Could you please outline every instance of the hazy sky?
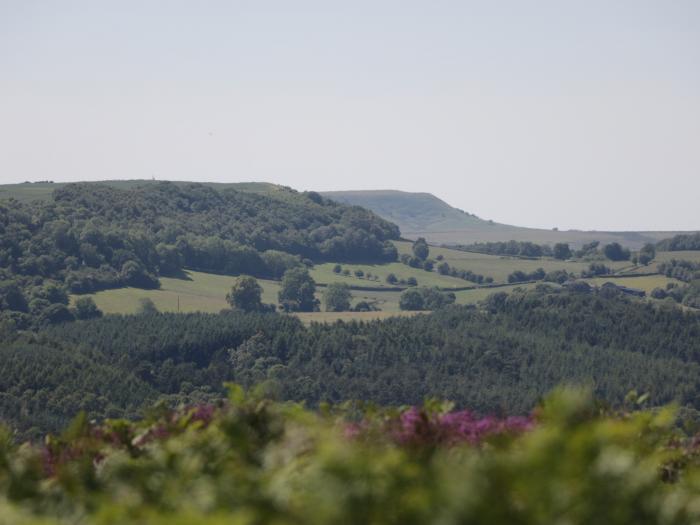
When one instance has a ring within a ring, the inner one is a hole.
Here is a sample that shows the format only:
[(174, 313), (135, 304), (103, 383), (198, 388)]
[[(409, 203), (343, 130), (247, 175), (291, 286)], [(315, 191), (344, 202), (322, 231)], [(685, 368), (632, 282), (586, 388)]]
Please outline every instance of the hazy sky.
[(0, 0), (0, 181), (148, 178), (223, 181), (270, 181), (306, 190), (393, 189), (432, 192), (457, 207), (502, 222), (531, 226), (592, 229), (700, 229), (700, 0), (508, 1), (282, 1), (65, 1)]

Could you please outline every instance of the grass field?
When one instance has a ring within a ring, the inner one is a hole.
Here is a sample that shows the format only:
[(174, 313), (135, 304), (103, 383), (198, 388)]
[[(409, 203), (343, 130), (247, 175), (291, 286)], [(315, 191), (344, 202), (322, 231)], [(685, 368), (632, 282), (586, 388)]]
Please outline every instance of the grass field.
[[(516, 284), (509, 286), (505, 286), (494, 288), (483, 288), (454, 292), (456, 297), (456, 304), (475, 304), (485, 299), (492, 294), (500, 292), (511, 292), (516, 289), (533, 289), (538, 283), (528, 283), (526, 284)], [(553, 286), (557, 286), (551, 283), (547, 283)]]
[[(551, 258), (544, 258), (535, 260), (523, 259), (515, 257), (497, 256), (430, 246), (430, 257), (434, 259), (439, 255), (443, 256), (444, 260), (452, 267), (465, 270), (470, 270), (475, 273), (493, 277), (496, 283), (503, 283), (507, 282), (508, 275), (517, 270), (530, 273), (541, 267), (547, 272), (557, 270), (564, 270), (578, 274), (583, 270), (588, 269), (590, 262), (578, 261), (563, 261)], [(411, 253), (412, 242), (394, 242), (400, 253)], [(605, 261), (606, 266), (616, 270), (629, 266), (630, 262), (619, 262)], [(459, 280), (468, 285), (468, 282)]]
[(656, 287), (665, 288), (668, 283), (674, 283), (680, 285), (684, 284), (677, 280), (668, 278), (662, 275), (651, 275), (649, 276), (627, 277), (622, 278), (608, 277), (601, 277), (589, 279), (586, 281), (593, 285), (600, 286), (607, 282), (611, 282), (617, 285), (643, 290), (649, 293)]
[(700, 263), (700, 249), (695, 251), (677, 251), (661, 252), (657, 252), (656, 256), (654, 260), (650, 265), (651, 266), (656, 263), (667, 262), (673, 259), (690, 261)]
[[(310, 272), (313, 279), (318, 283), (326, 284), (334, 282), (342, 282), (351, 286), (370, 287), (396, 287), (386, 282), (386, 278), (391, 272), (399, 279), (415, 278), (419, 286), (434, 286), (451, 288), (469, 286), (474, 284), (464, 280), (448, 276), (443, 276), (435, 271), (429, 272), (422, 269), (413, 268), (401, 263), (396, 262), (385, 264), (342, 264), (342, 268), (350, 270), (350, 275), (337, 274), (333, 272), (334, 263), (327, 263), (316, 265)], [(359, 278), (354, 275), (355, 270), (362, 270), (366, 275), (368, 271), (379, 279), (371, 280), (366, 278)]]
[[(126, 288), (102, 291), (90, 295), (104, 313), (133, 313), (137, 311), (142, 298), (150, 298), (159, 310), (174, 312), (217, 312), (228, 307), (224, 297), (235, 281), (235, 277), (193, 271), (187, 271), (184, 278), (161, 277), (161, 288), (157, 290)], [(384, 265), (342, 265), (352, 271), (359, 269), (379, 276), (380, 280), (376, 281), (332, 273), (333, 264), (318, 265), (310, 272), (318, 283), (344, 282), (353, 286), (364, 286), (390, 287), (385, 282), (386, 275), (392, 271), (400, 278), (416, 277), (419, 285), (447, 287), (470, 286), (470, 282), (408, 267), (398, 262)], [(380, 290), (352, 290), (353, 306), (363, 300), (378, 306), (382, 311), (362, 313), (345, 312), (340, 314), (322, 312), (299, 315), (306, 323), (315, 320), (323, 322), (354, 318), (362, 320), (381, 318), (399, 313), (400, 291)], [(517, 269), (527, 268), (523, 264), (535, 263), (534, 269), (549, 261), (531, 261), (462, 252), (441, 248), (435, 249), (434, 255), (441, 253), (450, 264), (477, 272), (472, 262), (495, 268), (506, 275)], [(657, 287), (665, 287), (668, 282), (678, 282), (659, 275), (621, 278), (614, 277), (590, 279), (591, 284), (599, 286), (608, 281), (650, 292)], [(509, 292), (516, 288), (533, 288), (535, 284), (516, 284), (511, 286), (465, 290), (455, 293), (458, 304), (474, 304), (494, 293), (502, 291)], [(280, 283), (275, 281), (259, 280), (263, 290), (263, 302), (276, 304)], [(698, 252), (672, 252), (679, 258), (686, 258), (688, 253), (695, 257)], [(410, 248), (410, 243), (397, 243), (402, 251)], [(550, 261), (554, 263), (563, 264), (571, 271), (571, 263)], [(322, 300), (323, 287), (318, 288), (317, 297)], [(653, 271), (655, 264), (648, 268)]]
[[(161, 288), (156, 290), (147, 290), (136, 288), (124, 288), (101, 291), (87, 296), (93, 298), (100, 309), (107, 314), (130, 314), (138, 311), (141, 299), (146, 298), (151, 299), (159, 311), (170, 312), (205, 312), (216, 313), (228, 307), (224, 297), (235, 281), (235, 277), (192, 271), (187, 271), (185, 279), (161, 277)], [(378, 312), (349, 312), (337, 313), (321, 312), (298, 314), (305, 322), (317, 321), (324, 322), (353, 319), (363, 320), (378, 319), (397, 314), (410, 315), (399, 310), (400, 291), (364, 291), (352, 290), (353, 305), (361, 301), (366, 301), (374, 304), (382, 310)], [(457, 292), (457, 303), (462, 304), (474, 303), (497, 291), (510, 291), (517, 285), (502, 288), (473, 290)], [(281, 285), (277, 281), (259, 280), (263, 290), (263, 303), (277, 303), (277, 294)], [(317, 297), (322, 300), (323, 287), (317, 290)], [(77, 298), (85, 296), (71, 296), (72, 304)]]
[[(182, 312), (194, 312), (198, 311), (214, 313), (229, 307), (224, 298), (235, 281), (235, 277), (191, 271), (187, 271), (185, 279), (161, 277), (161, 289), (155, 290), (147, 290), (136, 288), (124, 288), (101, 291), (87, 296), (92, 297), (103, 312), (129, 314), (138, 311), (141, 299), (150, 298), (160, 311), (171, 312)], [(377, 312), (346, 312), (339, 314), (320, 312), (301, 315), (306, 320), (314, 319), (324, 321), (345, 318), (372, 319), (385, 317), (400, 312), (399, 305), (400, 292), (390, 291), (353, 291), (353, 305), (362, 300), (374, 303), (383, 311)], [(258, 280), (263, 289), (262, 301), (266, 303), (277, 303), (277, 296), (280, 286), (279, 282), (264, 280)], [(317, 296), (321, 301), (323, 289), (317, 291)], [(71, 296), (73, 304), (77, 298), (82, 296)]]
[[(218, 312), (228, 306), (224, 297), (235, 281), (235, 277), (192, 271), (187, 271), (187, 279), (160, 277), (161, 288), (157, 290), (147, 290), (135, 288), (124, 288), (101, 291), (90, 295), (95, 301), (98, 307), (105, 313), (132, 313), (138, 310), (140, 299), (145, 298), (151, 299), (159, 310), (173, 312), (178, 311), (178, 300), (180, 312)], [(276, 303), (279, 283), (272, 281), (259, 280), (263, 290), (263, 303)], [(72, 296), (73, 301), (78, 296)]]

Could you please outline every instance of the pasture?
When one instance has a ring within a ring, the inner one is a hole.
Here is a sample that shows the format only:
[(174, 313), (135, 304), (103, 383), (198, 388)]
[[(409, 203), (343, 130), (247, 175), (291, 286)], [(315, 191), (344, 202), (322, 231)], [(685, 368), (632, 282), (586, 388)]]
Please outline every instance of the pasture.
[[(141, 299), (147, 298), (153, 301), (158, 310), (166, 312), (204, 312), (215, 313), (229, 307), (224, 297), (235, 281), (236, 277), (192, 271), (187, 271), (184, 278), (161, 278), (161, 289), (149, 290), (129, 287), (102, 291), (82, 296), (71, 296), (72, 305), (80, 297), (92, 297), (99, 308), (106, 314), (130, 314), (138, 311)], [(317, 312), (299, 315), (307, 322), (314, 320), (326, 322), (342, 319), (356, 318), (362, 320), (382, 318), (399, 313), (399, 301), (401, 292), (393, 291), (353, 291), (353, 306), (360, 301), (366, 301), (374, 304), (382, 310), (378, 312), (349, 312), (337, 313)], [(264, 303), (277, 303), (277, 297), (280, 287), (280, 282), (258, 279), (263, 289), (262, 299)], [(316, 296), (322, 301), (323, 288), (318, 288)]]
[[(529, 290), (534, 288), (540, 283), (524, 283), (520, 284), (516, 284), (492, 288), (476, 288), (476, 289), (454, 292), (456, 297), (456, 304), (475, 304), (485, 299), (491, 295), (500, 292), (504, 292), (508, 293), (518, 289)], [(558, 286), (552, 283), (546, 283), (552, 286)]]
[[(140, 300), (146, 298), (152, 300), (158, 310), (166, 312), (203, 312), (216, 313), (229, 307), (224, 297), (235, 281), (235, 277), (192, 271), (187, 271), (184, 278), (161, 278), (161, 289), (149, 290), (129, 287), (102, 291), (82, 296), (71, 296), (72, 305), (80, 297), (92, 297), (100, 310), (107, 314), (129, 314), (137, 312), (140, 306)], [(364, 320), (379, 319), (395, 315), (413, 315), (408, 312), (402, 312), (399, 307), (401, 291), (381, 290), (352, 290), (352, 305), (365, 301), (375, 305), (381, 311), (373, 312), (317, 312), (296, 314), (305, 322), (317, 321), (322, 322), (333, 322), (339, 319), (346, 320), (353, 319)], [(464, 304), (474, 303), (497, 291), (507, 291), (517, 287), (517, 285), (493, 289), (484, 289), (456, 292), (457, 303)], [(280, 282), (258, 279), (263, 289), (263, 303), (277, 303), (277, 295), (280, 288)], [(323, 287), (318, 287), (316, 296), (322, 301)], [(321, 309), (325, 308), (322, 302)]]
[[(430, 257), (434, 259), (439, 255), (443, 255), (443, 260), (452, 267), (465, 270), (469, 270), (477, 274), (493, 277), (496, 283), (506, 283), (508, 275), (518, 270), (529, 273), (541, 268), (548, 272), (558, 270), (564, 270), (578, 274), (589, 267), (591, 261), (563, 261), (551, 258), (542, 258), (533, 260), (507, 256), (500, 256), (461, 251), (447, 248), (430, 246)], [(404, 241), (394, 243), (400, 253), (412, 253), (412, 243)], [(616, 262), (606, 260), (604, 264), (614, 270), (619, 270), (630, 265), (629, 261)], [(461, 283), (469, 284), (466, 280)]]
[(693, 251), (679, 251), (657, 252), (655, 258), (650, 265), (651, 267), (656, 263), (668, 262), (674, 259), (679, 260), (692, 261), (690, 262), (700, 263), (700, 250)]
[[(138, 310), (141, 299), (146, 298), (151, 299), (160, 311), (177, 312), (179, 307), (179, 312), (216, 312), (229, 307), (224, 297), (235, 281), (236, 277), (193, 271), (187, 271), (184, 278), (175, 278), (161, 277), (161, 288), (156, 290), (148, 290), (130, 287), (97, 292), (88, 296), (93, 298), (98, 307), (105, 313), (133, 313)], [(276, 303), (279, 285), (276, 281), (258, 280), (263, 289), (262, 300), (266, 303)], [(82, 296), (71, 296), (72, 301)]]
[(683, 283), (675, 279), (671, 279), (662, 275), (648, 275), (646, 276), (622, 277), (598, 277), (585, 280), (595, 286), (600, 286), (607, 282), (611, 282), (619, 286), (624, 286), (639, 289), (649, 293), (655, 288), (665, 288), (668, 283), (673, 283), (681, 286)]
[[(398, 286), (386, 283), (386, 278), (391, 272), (399, 279), (415, 278), (419, 286), (433, 286), (451, 288), (470, 286), (474, 283), (453, 277), (441, 275), (435, 271), (429, 272), (418, 268), (414, 268), (398, 262), (383, 264), (341, 264), (342, 268), (350, 271), (350, 275), (337, 274), (332, 271), (336, 263), (327, 263), (315, 265), (310, 271), (311, 276), (317, 283), (326, 284), (334, 282), (342, 282), (351, 286), (366, 287), (392, 288)], [(366, 277), (359, 278), (354, 275), (355, 270), (361, 270)], [(366, 278), (368, 271), (375, 279)]]

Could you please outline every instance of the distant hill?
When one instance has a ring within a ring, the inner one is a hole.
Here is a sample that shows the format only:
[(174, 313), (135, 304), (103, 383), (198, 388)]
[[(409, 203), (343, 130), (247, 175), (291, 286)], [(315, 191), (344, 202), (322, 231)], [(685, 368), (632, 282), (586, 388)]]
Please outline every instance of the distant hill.
[(468, 244), (476, 242), (489, 242), (514, 240), (551, 244), (559, 242), (567, 242), (577, 246), (593, 241), (604, 243), (617, 242), (634, 249), (638, 249), (647, 242), (655, 242), (675, 235), (680, 232), (637, 232), (581, 231), (575, 230), (561, 231), (518, 227), (482, 219), (472, 214), (453, 207), (430, 193), (415, 193), (392, 190), (370, 190), (366, 191), (346, 191), (324, 192), (324, 196), (346, 204), (357, 205), (368, 209), (399, 226), (402, 236), (411, 239), (421, 236), (436, 244)]
[[(617, 242), (636, 250), (648, 242), (654, 243), (687, 232), (669, 231), (640, 232), (586, 231), (573, 230), (563, 231), (518, 227), (486, 220), (453, 207), (430, 193), (415, 193), (392, 190), (368, 190), (364, 191), (347, 191), (323, 192), (322, 195), (345, 204), (360, 206), (399, 226), (402, 236), (413, 239), (423, 235), (430, 243), (451, 245), (514, 240), (550, 244), (565, 242), (578, 246), (591, 241), (598, 241), (602, 243)], [(69, 183), (36, 182), (0, 185), (0, 199), (14, 198), (22, 202), (51, 199), (54, 190), (65, 186)], [(263, 182), (217, 183), (200, 183), (217, 190), (231, 189), (286, 200), (293, 194), (288, 187)], [(163, 181), (151, 180), (120, 180), (84, 183), (106, 185), (122, 190), (128, 190), (139, 186), (157, 184)], [(185, 181), (173, 181), (176, 186), (184, 187), (193, 183)]]

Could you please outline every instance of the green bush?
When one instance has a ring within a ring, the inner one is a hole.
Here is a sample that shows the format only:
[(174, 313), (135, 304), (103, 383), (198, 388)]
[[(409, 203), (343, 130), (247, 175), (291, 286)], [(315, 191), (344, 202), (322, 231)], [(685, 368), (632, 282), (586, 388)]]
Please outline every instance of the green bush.
[(0, 523), (37, 524), (81, 523), (90, 524), (141, 523), (148, 524), (195, 523), (358, 524), (534, 524), (557, 523), (586, 524), (688, 524), (700, 521), (700, 474), (696, 440), (678, 430), (673, 409), (608, 412), (579, 390), (562, 390), (547, 399), (534, 417), (526, 422), (476, 416), (466, 412), (449, 412), (450, 404), (427, 402), (422, 408), (384, 409), (350, 403), (313, 412), (294, 404), (275, 403), (256, 393), (246, 395), (239, 387), (231, 387), (228, 402), (172, 411), (157, 407), (140, 423), (112, 420), (94, 426), (81, 416), (59, 437), (48, 437), (43, 444), (15, 446), (8, 431), (0, 435)]

